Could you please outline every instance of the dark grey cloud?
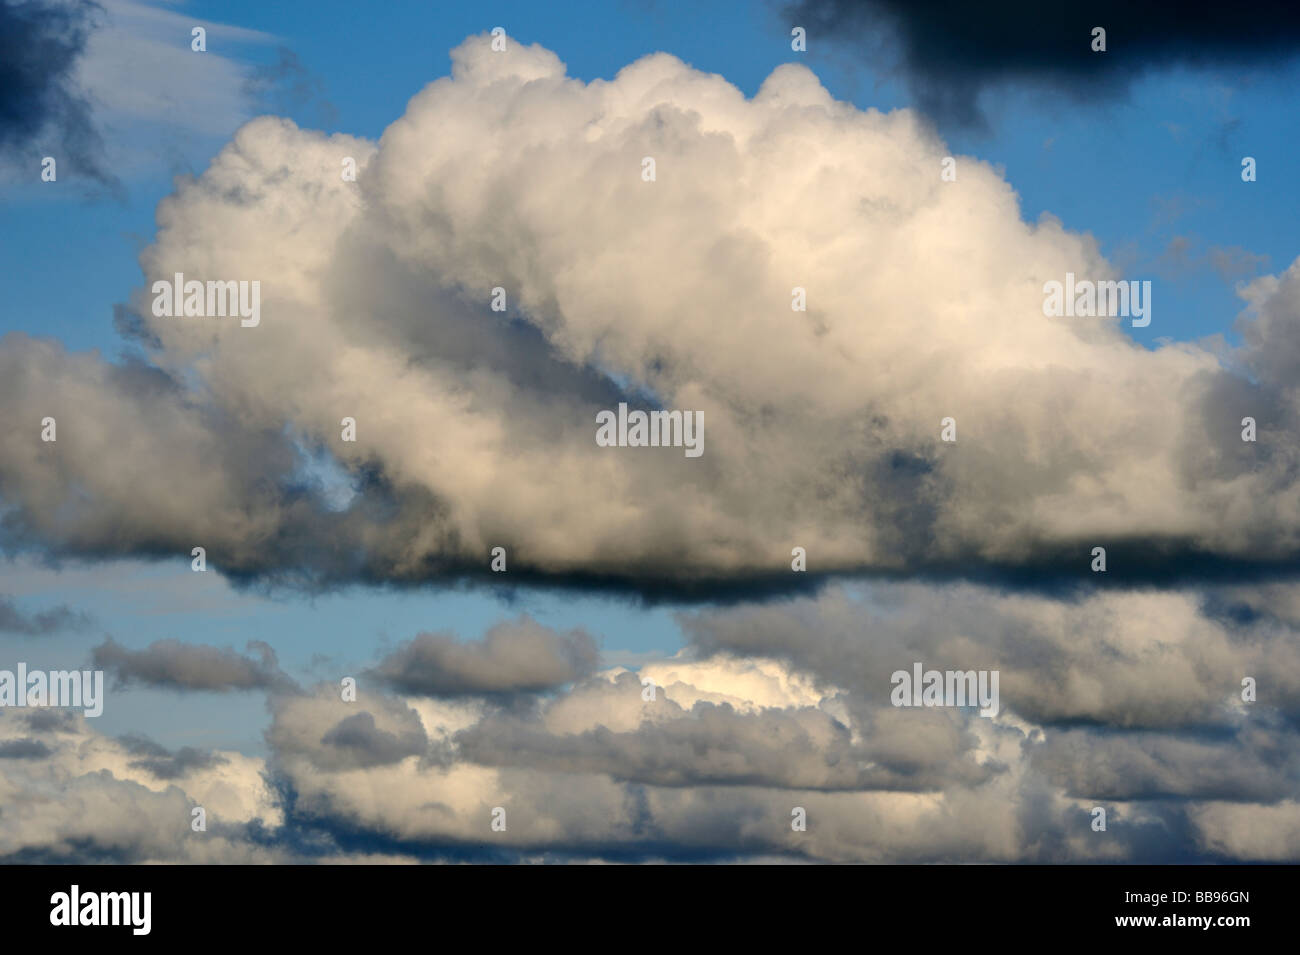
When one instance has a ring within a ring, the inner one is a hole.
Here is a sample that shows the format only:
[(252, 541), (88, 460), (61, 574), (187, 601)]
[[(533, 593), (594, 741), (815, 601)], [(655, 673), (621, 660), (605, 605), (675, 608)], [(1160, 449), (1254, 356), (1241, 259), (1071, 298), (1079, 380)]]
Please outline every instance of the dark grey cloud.
[(489, 629), (480, 641), (463, 642), (448, 634), (428, 633), (419, 635), (381, 660), (371, 673), (398, 692), (431, 696), (506, 696), (543, 692), (568, 684), (591, 673), (599, 658), (594, 638), (579, 629), (561, 633), (541, 625), (526, 616), (515, 621), (498, 624)]
[(38, 759), (48, 757), (51, 753), (50, 748), (42, 741), (28, 738), (0, 741), (0, 759)]
[(0, 595), (0, 633), (11, 633), (29, 636), (40, 636), (68, 630), (84, 630), (92, 624), (91, 616), (82, 611), (78, 611), (61, 604), (49, 609), (30, 614), (25, 614), (19, 610), (9, 598)]
[(331, 772), (390, 765), (411, 756), (430, 755), (430, 742), (416, 713), (398, 700), (363, 688), (361, 692), (362, 703), (343, 702), (336, 686), (323, 685), (313, 694), (272, 697), (273, 722), (266, 734), (277, 764), (293, 763), (303, 758), (313, 767)]
[(279, 669), (275, 654), (267, 644), (255, 641), (249, 643), (249, 649), (258, 653), (257, 657), (241, 655), (233, 650), (172, 640), (156, 641), (144, 649), (133, 651), (108, 638), (92, 651), (92, 664), (113, 674), (119, 687), (138, 685), (171, 690), (203, 690), (208, 691), (265, 690), (292, 686), (289, 678)]
[(1066, 730), (1050, 734), (1046, 742), (1033, 753), (1033, 766), (1047, 778), (1072, 796), (1100, 800), (1219, 800), (1247, 803), (1275, 804), (1300, 792), (1300, 735), (1293, 729), (1252, 725), (1244, 721), (1228, 733), (1213, 735), (1110, 732)]
[(32, 731), (37, 733), (58, 732), (74, 732), (77, 727), (77, 716), (73, 711), (54, 708), (36, 708), (25, 714), (25, 718)]
[[(969, 122), (979, 119), (978, 98), (983, 89), (1008, 83), (1054, 90), (1080, 101), (1120, 97), (1136, 79), (1149, 72), (1174, 67), (1270, 67), (1300, 54), (1300, 10), (1287, 0), (1266, 0), (1243, 9), (1205, 0), (1170, 5), (1156, 0), (1064, 0), (1054, 3), (1019, 0), (994, 4), (972, 4), (939, 0), (802, 0), (784, 7), (790, 22), (807, 28), (811, 43), (832, 43), (850, 49), (872, 63), (890, 63), (902, 72), (923, 110), (941, 118)], [(1094, 27), (1106, 29), (1107, 51), (1098, 54), (1090, 49)]]
[(343, 719), (321, 737), (321, 744), (347, 754), (355, 766), (383, 765), (399, 761), (409, 756), (422, 754), (428, 745), (423, 733), (412, 730), (400, 735), (379, 729), (372, 714), (368, 712), (361, 712)]
[(102, 9), (90, 0), (3, 0), (0, 4), (0, 153), (29, 165), (35, 179), (42, 155), (53, 154), (63, 170), (94, 179), (102, 184), (116, 186), (116, 180), (105, 167), (102, 142), (85, 92), (76, 86), (75, 70), (91, 32), (97, 28)]
[(132, 768), (144, 770), (159, 780), (172, 780), (181, 779), (194, 770), (205, 769), (227, 763), (227, 759), (219, 754), (185, 746), (178, 749), (174, 752), (146, 737), (136, 734), (128, 734), (117, 738), (129, 754), (136, 757), (128, 763)]

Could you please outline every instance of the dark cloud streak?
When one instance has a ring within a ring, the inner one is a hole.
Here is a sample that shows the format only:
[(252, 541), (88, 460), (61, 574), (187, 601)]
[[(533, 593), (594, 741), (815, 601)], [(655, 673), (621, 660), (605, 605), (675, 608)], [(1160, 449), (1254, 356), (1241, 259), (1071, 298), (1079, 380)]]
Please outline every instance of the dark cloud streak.
[(51, 153), (63, 169), (85, 176), (118, 192), (120, 184), (103, 163), (103, 144), (85, 93), (76, 86), (74, 76), (89, 35), (97, 27), (102, 8), (88, 0), (55, 3), (47, 0), (0, 1), (0, 155), (9, 155), (22, 162), (31, 162), (34, 175), (42, 156)]
[[(1267, 0), (1245, 9), (1206, 0), (1177, 4), (1123, 0), (1045, 3), (1023, 0), (993, 4), (970, 4), (939, 0), (801, 0), (785, 7), (790, 22), (807, 28), (811, 44), (824, 40), (853, 48), (866, 60), (893, 59), (923, 110), (940, 119), (969, 123), (981, 121), (977, 100), (983, 89), (1004, 84), (1051, 87), (1083, 102), (1118, 98), (1143, 73), (1174, 67), (1255, 67), (1276, 65), (1300, 52), (1300, 8), (1292, 3)], [(1090, 48), (1094, 27), (1106, 29), (1107, 52), (1098, 54)]]

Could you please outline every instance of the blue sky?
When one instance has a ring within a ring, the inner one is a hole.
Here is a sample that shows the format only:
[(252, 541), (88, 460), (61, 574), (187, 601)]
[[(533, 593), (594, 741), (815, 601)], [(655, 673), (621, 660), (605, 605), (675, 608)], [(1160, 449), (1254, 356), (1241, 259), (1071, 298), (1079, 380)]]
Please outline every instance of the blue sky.
[[(1144, 343), (1228, 333), (1240, 306), (1233, 281), (1284, 268), (1293, 258), (1298, 187), (1293, 169), (1297, 116), (1285, 92), (1296, 80), (1294, 69), (1254, 78), (1176, 71), (1143, 79), (1123, 102), (1084, 106), (1004, 91), (987, 97), (988, 129), (943, 128), (952, 152), (997, 163), (1020, 196), (1025, 219), (1054, 214), (1071, 230), (1091, 232), (1129, 277), (1153, 279), (1156, 315), (1150, 327), (1132, 332)], [(812, 68), (834, 95), (864, 108), (893, 109), (910, 105), (906, 89), (892, 76), (872, 72), (813, 35), (806, 55), (790, 51), (788, 22), (773, 8), (744, 3), (631, 2), (583, 5), (578, 12), (530, 2), (476, 4), (463, 9), (397, 0), (378, 4), (199, 2), (168, 6), (183, 17), (261, 31), (262, 40), (210, 38), (209, 52), (248, 69), (273, 61), (280, 46), (292, 50), (318, 91), (302, 99), (276, 91), (269, 100), (300, 124), (376, 138), (423, 86), (449, 70), (448, 51), (470, 35), (503, 25), (514, 39), (555, 50), (575, 78), (607, 78), (642, 55), (666, 50), (700, 69), (721, 74), (751, 96), (774, 67), (796, 59)], [(306, 677), (319, 654), (344, 667), (363, 666), (384, 649), (421, 631), (447, 629), (472, 639), (498, 619), (526, 612), (555, 627), (586, 627), (610, 652), (673, 653), (682, 644), (669, 606), (646, 610), (618, 600), (524, 591), (507, 600), (489, 591), (350, 589), (320, 597), (236, 592), (211, 572), (200, 580), (182, 559), (163, 565), (129, 563), (56, 572), (20, 559), (6, 567), (0, 585), (29, 614), (62, 602), (92, 614), (94, 628), (133, 648), (167, 638), (234, 646), (272, 637), (284, 667)], [(134, 148), (168, 159), (121, 169), (123, 196), (88, 198), (73, 184), (5, 182), (0, 217), (5, 268), (0, 275), (0, 331), (55, 337), (72, 350), (98, 349), (111, 358), (123, 347), (113, 327), (113, 307), (142, 282), (136, 256), (154, 235), (154, 210), (179, 170), (200, 172), (237, 126), (184, 136), (148, 130)], [(109, 733), (147, 726), (164, 744), (179, 745), (203, 731), (205, 744), (257, 749), (265, 713), (256, 694), (234, 715), (223, 699), (141, 692), (114, 699), (102, 722)], [(53, 662), (84, 660), (83, 635), (42, 638)], [(1231, 250), (1241, 269), (1223, 276), (1202, 262), (1214, 250)], [(1244, 155), (1257, 157), (1260, 183), (1242, 183), (1239, 162)], [(186, 712), (159, 727), (155, 715), (173, 706)], [(4, 637), (6, 654), (26, 649), (25, 638)], [(1189, 260), (1180, 266), (1169, 250), (1182, 242)], [(268, 104), (249, 101), (247, 117)]]

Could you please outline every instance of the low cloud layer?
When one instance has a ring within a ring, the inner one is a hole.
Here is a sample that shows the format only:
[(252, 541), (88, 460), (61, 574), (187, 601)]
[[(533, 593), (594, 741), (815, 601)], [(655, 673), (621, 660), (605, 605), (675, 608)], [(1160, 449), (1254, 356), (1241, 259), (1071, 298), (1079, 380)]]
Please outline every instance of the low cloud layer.
[[(544, 692), (502, 694), (497, 687), (432, 694), (427, 683), (396, 693), (373, 670), (358, 677), (354, 699), (335, 681), (304, 690), (270, 685), (266, 758), (184, 747), (172, 751), (138, 735), (110, 740), (77, 712), (0, 710), (1, 804), (26, 808), (0, 815), (0, 856), (12, 862), (87, 857), (136, 861), (585, 860), (774, 860), (901, 862), (1139, 862), (1294, 861), (1300, 857), (1300, 631), (1274, 617), (1223, 616), (1224, 595), (1127, 591), (1065, 601), (974, 587), (878, 584), (754, 606), (694, 611), (680, 617), (691, 646), (679, 655), (641, 667), (597, 670)], [(998, 669), (1000, 712), (990, 719), (971, 707), (897, 707), (890, 699), (892, 673), (918, 662), (932, 669)], [(456, 648), (467, 660), (487, 659), (506, 634), (538, 625), (516, 619)], [(198, 804), (209, 813), (206, 834), (185, 828)], [(147, 830), (120, 822), (128, 809), (156, 820)], [(1104, 833), (1091, 828), (1097, 807), (1108, 813)], [(1256, 681), (1254, 701), (1242, 699), (1246, 676)], [(807, 830), (791, 828), (796, 809), (806, 812)], [(495, 810), (504, 810), (505, 829), (492, 829)], [(213, 657), (216, 648), (196, 647), (195, 659)], [(419, 640), (384, 658), (389, 664)]]

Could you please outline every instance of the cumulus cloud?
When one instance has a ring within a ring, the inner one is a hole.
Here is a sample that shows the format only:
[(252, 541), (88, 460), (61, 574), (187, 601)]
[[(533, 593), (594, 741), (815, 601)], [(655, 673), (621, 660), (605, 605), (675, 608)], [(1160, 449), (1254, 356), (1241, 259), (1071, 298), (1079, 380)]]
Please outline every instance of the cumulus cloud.
[[(742, 857), (754, 854), (850, 858), (865, 847), (831, 849), (832, 830), (866, 808), (874, 812), (873, 832), (896, 823), (910, 832), (941, 815), (943, 798), (931, 791), (918, 798), (919, 779), (909, 780), (901, 793), (883, 769), (872, 774), (869, 752), (859, 766), (851, 729), (815, 708), (758, 705), (746, 697), (746, 660), (729, 666), (680, 660), (671, 665), (678, 678), (647, 704), (640, 679), (623, 670), (608, 671), (542, 703), (530, 721), (492, 705), (414, 698), (404, 700), (367, 693), (355, 703), (342, 702), (332, 686), (278, 701), (268, 739), (274, 751), (271, 767), (294, 795), (293, 823), (371, 851), (380, 844), (422, 857), (519, 859), (523, 858), (690, 859)], [(425, 752), (416, 742), (402, 758), (364, 765), (330, 739), (365, 713), (389, 736), (420, 726), (430, 745)], [(814, 849), (789, 828), (792, 800), (828, 808)], [(987, 782), (1000, 766), (962, 774), (959, 754), (939, 776), (958, 789)], [(981, 846), (1004, 839), (1007, 833), (996, 824), (970, 835)], [(741, 700), (740, 707), (699, 702), (688, 708), (678, 702), (715, 694)], [(504, 833), (490, 830), (492, 810), (499, 807), (508, 815)], [(786, 668), (762, 662), (761, 669), (800, 683)], [(858, 774), (864, 793), (843, 790)]]
[[(13, 333), (0, 343), (0, 401), (6, 450), (0, 469), (5, 535), (23, 545), (65, 555), (178, 554), (203, 541), (212, 563), (237, 577), (416, 582), (486, 574), (490, 548), (507, 547), (511, 580), (621, 587), (679, 596), (804, 583), (787, 571), (793, 545), (807, 548), (811, 572), (1079, 574), (1096, 543), (1110, 545), (1112, 573), (1155, 580), (1294, 567), (1298, 533), (1293, 348), (1300, 266), (1246, 285), (1245, 346), (1225, 369), (1217, 353), (1180, 343), (1149, 351), (1130, 341), (1114, 320), (1045, 318), (1042, 285), (1067, 273), (1115, 279), (1090, 236), (1068, 233), (1053, 219), (1025, 224), (1012, 189), (990, 165), (965, 157), (957, 184), (937, 177), (945, 147), (909, 111), (863, 112), (831, 98), (802, 66), (780, 66), (753, 98), (662, 53), (636, 62), (611, 81), (577, 82), (550, 51), (513, 43), (499, 55), (477, 36), (453, 52), (453, 73), (421, 91), (378, 143), (309, 132), (267, 117), (246, 125), (199, 179), (186, 180), (160, 205), (158, 238), (141, 256), (148, 282), (132, 304), (149, 364), (115, 366)], [(598, 448), (595, 413), (619, 402), (703, 411), (706, 453), (694, 459), (668, 448)], [(263, 319), (255, 329), (229, 319), (153, 317), (148, 283), (180, 273), (199, 279), (261, 280)], [(329, 493), (309, 463), (322, 453), (339, 465), (348, 494)], [(42, 445), (30, 422), (57, 416), (59, 443)], [(1243, 444), (1238, 421), (1249, 413), (1267, 439)], [(510, 313), (489, 311), (491, 288), (506, 288)], [(957, 418), (957, 443), (939, 442), (940, 418)], [(791, 312), (791, 287), (808, 289), (809, 311)], [(358, 441), (339, 441), (342, 417), (357, 419)], [(641, 157), (657, 158), (657, 181), (641, 180)], [(360, 164), (355, 184), (339, 175), (347, 156)]]

